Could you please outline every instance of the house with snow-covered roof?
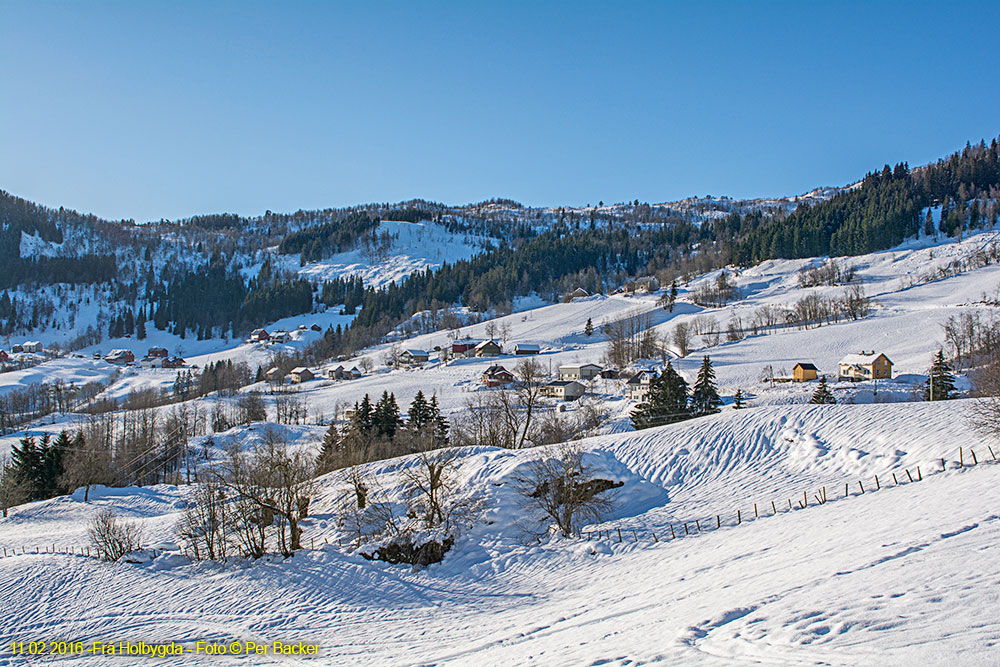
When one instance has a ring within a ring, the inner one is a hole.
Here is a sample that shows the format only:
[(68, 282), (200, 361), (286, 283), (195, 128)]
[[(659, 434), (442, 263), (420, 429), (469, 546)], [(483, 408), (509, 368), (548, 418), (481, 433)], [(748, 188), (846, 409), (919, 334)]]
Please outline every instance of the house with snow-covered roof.
[(422, 365), (429, 360), (429, 353), (425, 350), (410, 348), (402, 351), (397, 358), (397, 366), (403, 368), (409, 368)]
[(893, 363), (886, 355), (875, 351), (867, 352), (863, 352), (846, 355), (838, 364), (838, 380), (859, 381), (881, 379), (891, 379)]
[(582, 380), (584, 381), (591, 380), (598, 376), (602, 370), (601, 366), (591, 363), (583, 364), (563, 365), (559, 366), (558, 371), (559, 380)]

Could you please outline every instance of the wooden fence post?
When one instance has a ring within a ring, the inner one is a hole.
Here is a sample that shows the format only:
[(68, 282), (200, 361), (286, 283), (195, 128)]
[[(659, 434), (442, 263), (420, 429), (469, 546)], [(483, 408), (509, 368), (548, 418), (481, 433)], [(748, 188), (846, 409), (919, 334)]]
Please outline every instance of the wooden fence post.
[(771, 501), (773, 514), (777, 515), (776, 514), (776, 507), (774, 502), (773, 500)]
[(863, 485), (861, 480), (860, 479), (858, 483), (862, 494), (864, 494), (864, 490)]
[(672, 523), (670, 525), (671, 535), (671, 539), (676, 539), (676, 537)]
[(847, 497), (849, 496), (849, 492), (848, 483), (845, 483), (845, 497)]
[(619, 542), (620, 543), (622, 542), (622, 538), (621, 531), (620, 527), (617, 527)]
[(978, 460), (975, 454), (974, 449), (973, 451), (970, 447), (970, 452), (972, 455), (974, 463), (974, 465), (978, 465)]
[(922, 481), (922, 476), (919, 465), (916, 469), (918, 473), (918, 481)]
[(941, 458), (941, 462), (942, 472), (946, 471), (945, 460), (944, 458)]
[(880, 486), (878, 478), (877, 474), (876, 476), (875, 474), (876, 490), (880, 490)]
[(654, 540), (654, 542), (658, 542), (657, 536), (656, 536), (655, 532), (652, 532), (652, 536)]
[(808, 504), (807, 496), (807, 492), (803, 490), (803, 507), (806, 507)]
[(632, 533), (633, 531), (634, 541), (638, 541), (637, 535), (635, 530), (633, 528)]
[(738, 525), (741, 524), (741, 514), (740, 510), (737, 511)]
[(699, 520), (696, 519), (696, 526), (697, 530), (700, 534), (700, 531), (701, 533)]
[(963, 450), (961, 447), (959, 451), (960, 453), (960, 459), (959, 464), (960, 462), (960, 468), (965, 466), (964, 465), (963, 454)]
[(911, 483), (914, 481), (911, 474), (909, 472), (907, 468), (905, 471)]
[(988, 448), (994, 461), (996, 461), (996, 457), (991, 447), (989, 445)]
[(757, 505), (758, 504), (754, 503), (754, 513), (755, 519), (758, 518), (758, 512)]
[(721, 528), (721, 519), (720, 515), (717, 515), (717, 529)]
[(687, 528), (686, 520), (684, 523), (684, 530), (685, 536), (689, 535), (688, 526)]
[(894, 484), (898, 486), (898, 481), (896, 477), (895, 472), (893, 472), (892, 475), (894, 483)]

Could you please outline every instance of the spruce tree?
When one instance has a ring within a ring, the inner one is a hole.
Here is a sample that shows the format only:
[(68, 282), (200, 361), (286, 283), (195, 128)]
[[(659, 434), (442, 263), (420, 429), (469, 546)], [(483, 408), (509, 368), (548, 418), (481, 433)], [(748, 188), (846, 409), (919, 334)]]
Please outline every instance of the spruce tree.
[(637, 406), (630, 415), (634, 428), (641, 429), (682, 421), (691, 417), (687, 402), (688, 384), (673, 368), (669, 361), (663, 372), (651, 378), (649, 391), (646, 401)]
[(715, 375), (709, 356), (705, 355), (699, 369), (692, 393), (690, 410), (695, 416), (699, 416), (718, 412), (718, 406), (722, 403), (714, 383)]
[(742, 409), (744, 406), (743, 399), (742, 390), (738, 388), (734, 396), (734, 409)]
[(412, 402), (408, 411), (408, 428), (414, 432), (422, 430), (428, 424), (432, 422), (433, 416), (430, 407), (423, 394), (419, 389)]
[(827, 386), (826, 376), (820, 376), (819, 383), (810, 400), (810, 403), (815, 404), (835, 404), (836, 400)]
[(394, 395), (384, 390), (383, 395), (374, 407), (373, 416), (373, 420), (377, 435), (386, 437), (390, 439), (394, 436), (397, 429), (401, 423), (398, 406), (395, 399)]
[(584, 329), (584, 333), (587, 337), (591, 337), (594, 333), (594, 329), (591, 318), (588, 318)]
[(931, 401), (950, 400), (955, 390), (954, 379), (950, 366), (943, 357), (943, 352), (939, 349), (935, 357), (924, 384), (923, 400)]
[(375, 417), (374, 410), (369, 395), (365, 394), (360, 404), (356, 403), (354, 416), (352, 418), (352, 424), (360, 434), (367, 434), (371, 433), (375, 426)]
[(450, 427), (448, 420), (441, 414), (436, 395), (432, 395), (429, 407), (434, 425), (434, 443), (442, 446), (448, 445), (448, 435)]

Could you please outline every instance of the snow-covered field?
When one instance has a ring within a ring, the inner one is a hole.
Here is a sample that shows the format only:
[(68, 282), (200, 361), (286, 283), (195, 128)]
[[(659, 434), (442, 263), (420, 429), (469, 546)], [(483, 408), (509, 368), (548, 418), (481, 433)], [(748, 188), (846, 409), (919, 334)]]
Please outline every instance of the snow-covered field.
[[(79, 555), (23, 554), (0, 559), (0, 630), (6, 640), (39, 640), (181, 642), (188, 652), (176, 664), (242, 664), (243, 657), (193, 655), (197, 641), (320, 643), (322, 655), (309, 664), (898, 664), (994, 664), (1000, 624), (990, 612), (1000, 600), (995, 563), (1000, 535), (1000, 467), (987, 463), (957, 469), (958, 447), (979, 449), (980, 461), (990, 460), (984, 444), (955, 415), (960, 404), (896, 404), (892, 405), (764, 407), (633, 434), (605, 436), (584, 442), (589, 458), (607, 477), (624, 481), (609, 538), (553, 539), (528, 545), (510, 520), (519, 512), (513, 481), (526, 461), (547, 451), (478, 449), (465, 452), (458, 474), (460, 492), (484, 499), (480, 519), (440, 564), (421, 569), (368, 562), (339, 542), (335, 513), (344, 487), (338, 474), (327, 475), (305, 530), (305, 542), (318, 545), (282, 562), (197, 564), (167, 553), (144, 565), (106, 565)], [(107, 506), (144, 523), (150, 545), (168, 546), (186, 494), (180, 487), (94, 491), (88, 504), (81, 494), (25, 505), (0, 524), (0, 547), (80, 546), (87, 517)], [(772, 515), (768, 499), (818, 492), (825, 485), (831, 502)], [(407, 460), (371, 464), (370, 470), (389, 479)], [(702, 533), (669, 540), (670, 526), (678, 533), (700, 515)], [(920, 465), (922, 481), (909, 484), (903, 471)], [(106, 664), (107, 657), (82, 657), (76, 664)], [(254, 664), (284, 664), (284, 659), (260, 656)], [(709, 517), (718, 512), (726, 523), (720, 531)], [(760, 502), (761, 518), (753, 520), (752, 502)], [(850, 482), (851, 498), (843, 499), (843, 482)], [(22, 664), (49, 664), (57, 661), (36, 659)], [(873, 493), (876, 473), (883, 488)]]

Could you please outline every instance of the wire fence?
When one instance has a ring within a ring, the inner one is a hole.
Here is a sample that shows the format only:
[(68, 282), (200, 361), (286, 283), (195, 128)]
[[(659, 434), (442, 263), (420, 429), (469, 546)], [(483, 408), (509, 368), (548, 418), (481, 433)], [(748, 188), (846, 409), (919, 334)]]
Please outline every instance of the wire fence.
[[(843, 494), (840, 493), (840, 483), (829, 486), (822, 486), (790, 495), (785, 494), (757, 502), (749, 501), (744, 505), (723, 513), (709, 514), (686, 520), (670, 521), (657, 531), (638, 527), (616, 525), (578, 532), (575, 537), (588, 540), (606, 540), (625, 542), (631, 535), (632, 541), (649, 540), (655, 543), (670, 541), (728, 527), (736, 527), (757, 519), (814, 507), (838, 500), (844, 500), (879, 491), (884, 489), (923, 481), (924, 473), (919, 465), (913, 468), (901, 468), (875, 475), (866, 482), (863, 478), (843, 482)], [(949, 462), (956, 463), (960, 471), (980, 465), (999, 463), (992, 446), (986, 445), (990, 458), (980, 458), (973, 448), (967, 448), (971, 460), (966, 459), (966, 448), (959, 448), (957, 460), (950, 461), (945, 457), (938, 459), (939, 467), (926, 473), (933, 474), (945, 472)]]

